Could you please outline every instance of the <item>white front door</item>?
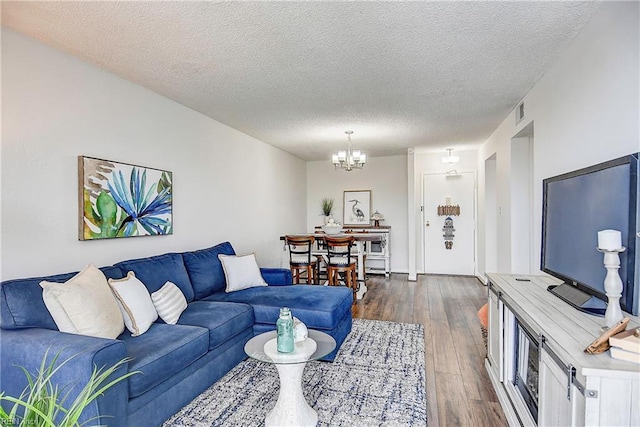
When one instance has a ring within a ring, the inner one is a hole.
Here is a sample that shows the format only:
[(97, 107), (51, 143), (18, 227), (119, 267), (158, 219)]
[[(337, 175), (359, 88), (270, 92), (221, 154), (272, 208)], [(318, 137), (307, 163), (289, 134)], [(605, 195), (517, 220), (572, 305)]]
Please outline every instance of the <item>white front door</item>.
[[(475, 174), (470, 172), (455, 175), (439, 174), (424, 174), (423, 179), (423, 241), (424, 273), (443, 274), (474, 275), (475, 271)], [(459, 205), (459, 215), (456, 215), (457, 211)]]

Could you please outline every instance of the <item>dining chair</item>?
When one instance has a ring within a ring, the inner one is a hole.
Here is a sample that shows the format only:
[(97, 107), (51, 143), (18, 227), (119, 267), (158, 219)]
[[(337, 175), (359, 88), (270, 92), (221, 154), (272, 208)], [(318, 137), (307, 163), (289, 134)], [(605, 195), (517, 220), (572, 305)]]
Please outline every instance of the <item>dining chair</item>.
[(354, 236), (344, 235), (346, 236), (324, 236), (327, 252), (327, 257), (326, 262), (327, 266), (328, 284), (334, 286), (339, 284), (341, 272), (344, 277), (344, 281), (347, 287), (351, 288), (353, 292), (355, 301), (358, 284), (356, 272), (357, 257), (352, 254), (355, 240)]
[(300, 284), (301, 274), (306, 271), (306, 284), (318, 283), (317, 272), (317, 261), (316, 256), (312, 254), (315, 238), (312, 236), (289, 236), (285, 236), (285, 241), (288, 246), (290, 261), (290, 267), (292, 274), (294, 284)]
[[(312, 255), (316, 257), (317, 263), (316, 267), (318, 283), (328, 284), (328, 278), (326, 266), (327, 253), (326, 244), (323, 237), (317, 237), (315, 240), (315, 247), (312, 251)], [(324, 234), (324, 232), (320, 232), (319, 234)]]

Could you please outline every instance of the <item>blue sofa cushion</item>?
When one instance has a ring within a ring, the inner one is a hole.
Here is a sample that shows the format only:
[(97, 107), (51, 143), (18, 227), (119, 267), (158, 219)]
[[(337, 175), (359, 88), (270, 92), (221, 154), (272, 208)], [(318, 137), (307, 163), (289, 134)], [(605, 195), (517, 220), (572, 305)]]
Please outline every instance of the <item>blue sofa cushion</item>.
[(294, 285), (290, 286), (278, 286), (256, 287), (228, 293), (217, 292), (204, 300), (213, 301), (239, 302), (250, 304), (253, 308), (256, 323), (267, 324), (275, 324), (279, 316), (279, 309), (284, 306), (289, 307), (293, 315), (298, 318), (310, 328), (324, 330), (333, 330), (342, 320), (346, 312), (350, 312), (352, 304), (352, 290), (345, 287), (334, 287), (314, 285)]
[(278, 286), (281, 285), (292, 285), (292, 276), (290, 268), (260, 268), (261, 275), (268, 285)]
[(181, 325), (169, 325), (161, 323), (154, 323), (148, 331), (138, 337), (132, 337), (128, 330), (117, 338), (125, 343), (128, 357), (133, 359), (129, 364), (129, 371), (140, 371), (142, 372), (129, 378), (129, 398), (137, 397), (173, 376), (207, 353), (209, 345), (209, 334), (207, 329), (202, 327)]
[(187, 308), (181, 315), (178, 324), (191, 325), (204, 327), (209, 330), (209, 345), (208, 349), (212, 350), (216, 348), (248, 328), (252, 328), (254, 321), (254, 316), (252, 306), (245, 304), (216, 302), (206, 301), (195, 301), (190, 303)]
[(138, 259), (128, 260), (115, 264), (122, 269), (125, 274), (129, 271), (133, 271), (138, 279), (143, 282), (151, 294), (161, 288), (168, 281), (173, 282), (183, 293), (188, 303), (194, 299), (194, 292), (181, 254), (173, 253)]
[[(78, 272), (48, 276), (8, 280), (0, 283), (0, 325), (2, 329), (18, 329), (35, 327), (53, 330), (59, 330), (46, 307), (42, 298), (42, 289), (39, 284), (43, 280), (59, 283), (65, 282), (75, 276)], [(119, 279), (123, 277), (122, 270), (117, 267), (109, 266), (100, 268), (107, 278)]]
[(186, 252), (182, 254), (186, 268), (194, 290), (196, 300), (202, 299), (217, 291), (224, 290), (226, 286), (226, 281), (224, 271), (218, 256), (219, 254), (230, 255), (235, 255), (235, 251), (229, 242), (224, 242), (210, 248), (190, 252)]

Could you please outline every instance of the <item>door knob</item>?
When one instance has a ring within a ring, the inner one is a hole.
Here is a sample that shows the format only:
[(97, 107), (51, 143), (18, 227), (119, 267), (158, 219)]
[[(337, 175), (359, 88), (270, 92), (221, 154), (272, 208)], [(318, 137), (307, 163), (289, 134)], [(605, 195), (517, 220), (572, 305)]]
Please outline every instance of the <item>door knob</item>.
[(429, 221), (427, 221), (425, 225), (427, 227), (431, 226), (430, 225)]

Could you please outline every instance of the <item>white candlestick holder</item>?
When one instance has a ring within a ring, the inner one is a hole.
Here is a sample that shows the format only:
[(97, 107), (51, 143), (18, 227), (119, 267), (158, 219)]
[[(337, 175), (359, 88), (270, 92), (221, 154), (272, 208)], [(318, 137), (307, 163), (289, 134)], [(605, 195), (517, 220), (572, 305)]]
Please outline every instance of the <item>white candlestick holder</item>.
[(605, 292), (608, 298), (608, 302), (605, 314), (605, 327), (609, 329), (623, 319), (620, 303), (621, 294), (623, 289), (623, 285), (618, 271), (620, 267), (620, 259), (619, 254), (627, 249), (623, 247), (622, 248), (613, 250), (597, 248), (604, 254), (604, 265), (607, 271), (604, 283)]

